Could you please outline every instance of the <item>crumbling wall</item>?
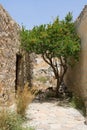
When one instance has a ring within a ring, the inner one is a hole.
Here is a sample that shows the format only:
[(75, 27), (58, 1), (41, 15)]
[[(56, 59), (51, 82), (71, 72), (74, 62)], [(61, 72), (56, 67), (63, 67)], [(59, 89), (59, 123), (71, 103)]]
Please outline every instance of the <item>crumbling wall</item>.
[(75, 93), (83, 99), (84, 100), (82, 101), (87, 100), (87, 6), (85, 6), (85, 7), (76, 21), (75, 24), (77, 31), (77, 32), (79, 35), (81, 39), (81, 51), (79, 55), (79, 61), (74, 67), (70, 67), (67, 73), (66, 78), (66, 83), (69, 88), (75, 92), (73, 93)]
[(19, 32), (20, 28), (18, 24), (17, 26), (17, 24), (9, 15), (1, 5), (0, 6), (0, 84), (9, 88), (13, 88), (15, 85), (16, 69), (16, 55), (19, 51), (20, 42), (19, 37)]
[(0, 85), (6, 87), (10, 89), (17, 90), (17, 87), (23, 87), (26, 82), (30, 82), (29, 83), (30, 88), (32, 85), (32, 73), (33, 66), (32, 61), (33, 55), (26, 52), (22, 49), (20, 45), (21, 45), (20, 40), (20, 29), (21, 29), (19, 25), (11, 18), (4, 8), (0, 5)]
[(33, 71), (33, 54), (31, 54), (22, 49), (21, 49), (19, 54), (16, 55), (16, 80), (15, 84), (16, 82), (15, 88), (17, 91), (18, 87), (22, 87), (20, 88), (22, 89), (26, 83), (29, 83), (29, 87), (32, 87)]

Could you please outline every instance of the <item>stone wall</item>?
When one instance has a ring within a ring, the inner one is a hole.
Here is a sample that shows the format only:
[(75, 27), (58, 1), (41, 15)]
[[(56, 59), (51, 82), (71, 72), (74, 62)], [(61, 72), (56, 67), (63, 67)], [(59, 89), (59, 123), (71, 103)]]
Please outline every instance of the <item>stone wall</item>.
[(16, 70), (16, 55), (19, 51), (20, 42), (19, 39), (19, 32), (20, 28), (18, 24), (17, 26), (17, 24), (9, 15), (2, 6), (1, 4), (0, 6), (0, 86), (2, 83), (2, 85), (7, 87), (10, 88), (15, 86)]
[(15, 82), (16, 80), (15, 85), (15, 87), (16, 91), (18, 87), (19, 87), (23, 88), (26, 83), (29, 83), (29, 87), (32, 87), (33, 71), (33, 64), (35, 59), (33, 58), (35, 57), (34, 54), (31, 54), (27, 52), (24, 50), (22, 49), (24, 48), (21, 48), (20, 53), (19, 52), (16, 56), (16, 78)]
[(70, 68), (69, 69), (66, 76), (66, 81), (67, 87), (68, 85), (70, 89), (74, 91), (74, 93), (75, 93), (79, 96), (84, 100), (85, 98), (87, 101), (87, 6), (85, 6), (79, 17), (77, 19), (75, 23), (75, 24), (77, 30), (77, 34), (78, 33), (81, 39), (81, 51), (79, 57), (79, 63), (77, 63), (74, 67)]

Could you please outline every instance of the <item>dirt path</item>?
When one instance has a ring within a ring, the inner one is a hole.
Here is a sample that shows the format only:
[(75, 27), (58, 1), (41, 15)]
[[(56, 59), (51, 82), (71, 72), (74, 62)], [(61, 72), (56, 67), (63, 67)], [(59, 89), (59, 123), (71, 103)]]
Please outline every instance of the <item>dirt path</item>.
[(32, 103), (29, 107), (27, 111), (27, 116), (29, 119), (25, 124), (25, 126), (30, 126), (28, 125), (35, 127), (35, 130), (87, 130), (87, 127), (84, 123), (84, 118), (80, 113), (80, 112), (75, 109), (70, 107), (66, 107), (58, 106), (58, 102), (56, 101), (52, 101), (54, 102), (46, 102), (42, 103), (36, 102), (38, 103)]

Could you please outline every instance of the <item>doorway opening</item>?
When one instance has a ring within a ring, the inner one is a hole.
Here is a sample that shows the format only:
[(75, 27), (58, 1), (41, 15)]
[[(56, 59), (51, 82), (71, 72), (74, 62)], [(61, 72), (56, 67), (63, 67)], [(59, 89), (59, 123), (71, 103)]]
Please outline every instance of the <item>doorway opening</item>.
[(21, 67), (22, 59), (22, 55), (20, 54), (16, 54), (16, 74), (15, 87), (15, 91), (17, 91), (18, 87), (19, 85), (20, 87), (20, 83), (21, 81), (20, 82), (21, 78)]

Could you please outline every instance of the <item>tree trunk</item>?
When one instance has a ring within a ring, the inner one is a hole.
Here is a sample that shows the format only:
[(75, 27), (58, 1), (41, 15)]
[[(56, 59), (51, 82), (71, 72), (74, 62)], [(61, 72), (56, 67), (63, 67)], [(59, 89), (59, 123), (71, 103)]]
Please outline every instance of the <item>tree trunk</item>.
[(60, 96), (59, 95), (59, 86), (60, 88), (59, 78), (57, 78), (56, 90), (56, 97)]

